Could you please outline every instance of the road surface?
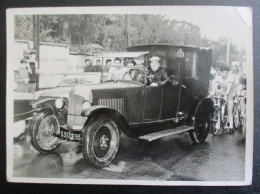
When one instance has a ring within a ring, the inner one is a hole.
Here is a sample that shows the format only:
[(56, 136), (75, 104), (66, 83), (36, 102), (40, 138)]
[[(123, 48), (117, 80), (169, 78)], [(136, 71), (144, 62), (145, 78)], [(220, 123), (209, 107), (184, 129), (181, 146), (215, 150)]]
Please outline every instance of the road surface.
[(204, 144), (193, 144), (189, 137), (188, 133), (184, 133), (167, 137), (148, 143), (140, 142), (122, 135), (120, 141), (119, 151), (115, 159), (112, 164), (104, 169), (93, 169), (86, 164), (83, 158), (80, 144), (68, 142), (61, 145), (53, 154), (40, 154), (30, 145), (30, 137), (26, 136), (14, 144), (14, 162), (13, 177), (47, 177), (64, 178), (97, 179), (146, 180), (186, 181), (243, 181), (245, 173), (245, 144), (241, 139), (241, 133), (237, 131), (233, 134), (221, 133), (216, 136), (209, 135)]

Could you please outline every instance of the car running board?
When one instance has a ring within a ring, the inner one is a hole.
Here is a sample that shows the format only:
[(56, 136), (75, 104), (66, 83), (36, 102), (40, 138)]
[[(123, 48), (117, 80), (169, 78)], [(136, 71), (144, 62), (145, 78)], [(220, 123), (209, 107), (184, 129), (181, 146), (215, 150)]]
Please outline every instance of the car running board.
[(150, 142), (151, 141), (161, 138), (171, 135), (177, 134), (188, 131), (192, 130), (195, 127), (191, 126), (184, 126), (186, 125), (175, 128), (166, 130), (153, 133), (138, 137), (138, 139), (146, 140)]

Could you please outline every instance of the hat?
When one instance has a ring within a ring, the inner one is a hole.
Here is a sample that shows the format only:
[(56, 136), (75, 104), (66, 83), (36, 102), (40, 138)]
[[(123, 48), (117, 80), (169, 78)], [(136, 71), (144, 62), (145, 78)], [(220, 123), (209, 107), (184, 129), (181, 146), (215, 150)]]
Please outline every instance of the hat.
[(235, 61), (234, 60), (231, 64), (231, 66), (239, 66), (239, 62)]
[(161, 59), (157, 56), (154, 56), (150, 58), (149, 61), (159, 61), (160, 63)]

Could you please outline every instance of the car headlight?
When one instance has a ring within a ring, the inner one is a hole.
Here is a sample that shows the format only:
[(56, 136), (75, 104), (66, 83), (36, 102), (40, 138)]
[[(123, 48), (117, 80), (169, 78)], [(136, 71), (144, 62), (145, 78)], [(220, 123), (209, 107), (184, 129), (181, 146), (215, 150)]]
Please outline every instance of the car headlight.
[(65, 104), (64, 100), (60, 98), (57, 98), (55, 102), (55, 105), (57, 109), (59, 109), (63, 108), (63, 107)]
[(91, 103), (89, 101), (85, 101), (83, 104), (83, 110), (85, 110), (89, 108), (90, 106), (91, 108)]

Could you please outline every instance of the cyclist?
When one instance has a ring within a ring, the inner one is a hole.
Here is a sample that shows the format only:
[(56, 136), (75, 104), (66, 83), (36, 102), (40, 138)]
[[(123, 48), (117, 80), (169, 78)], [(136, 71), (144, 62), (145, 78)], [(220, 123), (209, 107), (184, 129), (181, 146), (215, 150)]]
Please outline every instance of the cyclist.
[[(215, 95), (220, 96), (224, 96), (227, 106), (228, 117), (229, 123), (229, 129), (231, 133), (233, 130), (233, 115), (232, 113), (234, 104), (233, 99), (236, 93), (235, 86), (234, 81), (235, 83), (235, 81), (234, 77), (230, 74), (229, 73), (229, 67), (223, 65), (221, 66), (220, 67), (220, 76), (217, 76), (214, 82), (213, 88), (210, 94), (210, 96), (214, 96)], [(219, 86), (220, 88), (220, 90), (216, 90), (218, 89)]]

